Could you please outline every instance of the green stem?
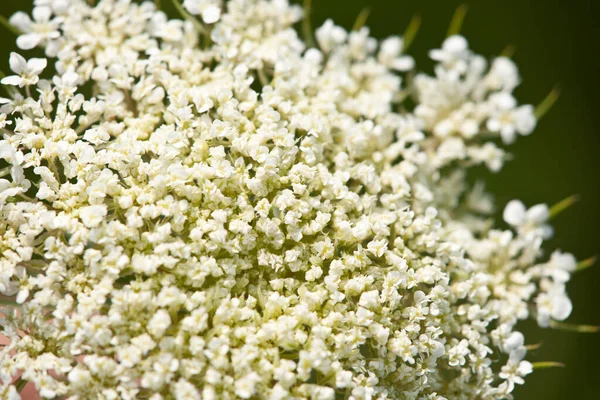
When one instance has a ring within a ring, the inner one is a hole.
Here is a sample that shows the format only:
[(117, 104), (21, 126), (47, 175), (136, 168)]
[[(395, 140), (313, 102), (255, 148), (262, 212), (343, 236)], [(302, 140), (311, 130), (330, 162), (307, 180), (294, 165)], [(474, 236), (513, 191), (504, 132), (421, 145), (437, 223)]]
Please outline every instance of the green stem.
[(316, 45), (313, 36), (313, 32), (311, 20), (312, 6), (312, 0), (304, 0), (304, 17), (302, 23), (302, 30), (304, 39), (307, 47), (315, 47)]
[(17, 36), (21, 35), (22, 32), (17, 28), (10, 23), (4, 16), (0, 15), (0, 25), (2, 25), (3, 26), (13, 34)]
[(0, 306), (19, 306), (19, 304), (14, 300), (7, 298), (0, 298)]
[(191, 21), (194, 25), (198, 32), (202, 34), (206, 33), (206, 31), (203, 25), (195, 18), (190, 14), (185, 9), (179, 1), (180, 0), (172, 0), (172, 2), (177, 11), (180, 13), (183, 18)]
[(17, 392), (19, 392), (20, 393), (24, 388), (28, 382), (25, 380), (21, 378), (20, 378), (15, 382), (15, 386), (17, 390)]

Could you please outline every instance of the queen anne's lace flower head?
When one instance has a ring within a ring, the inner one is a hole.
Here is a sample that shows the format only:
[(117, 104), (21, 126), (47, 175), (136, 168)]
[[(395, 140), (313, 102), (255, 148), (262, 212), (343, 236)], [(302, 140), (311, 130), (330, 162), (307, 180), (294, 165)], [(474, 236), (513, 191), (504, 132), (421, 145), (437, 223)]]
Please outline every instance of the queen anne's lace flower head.
[(504, 56), (489, 62), (471, 51), (463, 36), (452, 36), (429, 55), (437, 62), (433, 75), (414, 72), (414, 60), (403, 53), (403, 37), (374, 40), (366, 27), (350, 32), (330, 21), (316, 30), (316, 48), (299, 38), (293, 26), (302, 19), (303, 9), (284, 0), (184, 0), (185, 20), (171, 19), (150, 2), (111, 0), (36, 0), (32, 18), (19, 12), (10, 20), (22, 33), (16, 41), (21, 50), (44, 47), (50, 62), (14, 53), (9, 60), (13, 74), (2, 80), (11, 97), (0, 100), (0, 293), (15, 300), (16, 306), (4, 308), (0, 332), (12, 341), (0, 351), (0, 398), (19, 399), (12, 377), (22, 373), (20, 382), (33, 382), (42, 397), (81, 399), (339, 399), (505, 399), (532, 369), (523, 335), (514, 328), (520, 319), (535, 318), (542, 327), (567, 318), (572, 307), (564, 287), (577, 263), (571, 254), (556, 252), (544, 262), (541, 243), (551, 235), (548, 207), (509, 202), (503, 215), (509, 228), (496, 227), (490, 219), (494, 203), (481, 184), (470, 187), (465, 170), (479, 164), (499, 172), (506, 158), (497, 138), (507, 143), (532, 131), (536, 122), (532, 106), (519, 106), (511, 93), (520, 81), (514, 62)]

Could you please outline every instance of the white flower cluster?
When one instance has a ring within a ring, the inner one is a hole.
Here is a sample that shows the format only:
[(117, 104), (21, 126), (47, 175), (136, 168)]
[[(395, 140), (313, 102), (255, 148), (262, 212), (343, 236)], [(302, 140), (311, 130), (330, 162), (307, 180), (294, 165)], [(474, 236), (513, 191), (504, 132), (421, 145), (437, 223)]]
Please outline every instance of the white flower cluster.
[(36, 0), (32, 18), (20, 12), (10, 20), (23, 34), (16, 39), (21, 50), (43, 47), (49, 60), (10, 55), (11, 75), (1, 81), (10, 96), (0, 101), (0, 294), (13, 298), (18, 305), (4, 308), (0, 331), (12, 341), (0, 350), (0, 398), (19, 399), (13, 379), (34, 383), (42, 398), (95, 399), (354, 399), (506, 399), (531, 371), (522, 334), (514, 329), (519, 320), (535, 317), (541, 326), (567, 318), (572, 308), (564, 288), (576, 263), (572, 255), (557, 252), (543, 263), (541, 245), (550, 234), (547, 206), (526, 207), (511, 201), (504, 214), (509, 229), (494, 228), (490, 215), (495, 207), (482, 185), (468, 186), (467, 167), (482, 164), (497, 172), (506, 154), (496, 143), (531, 133), (536, 123), (532, 106), (518, 106), (511, 92), (519, 82), (516, 66), (506, 57), (487, 61), (470, 50), (464, 37), (452, 36), (429, 55), (438, 63), (433, 74), (402, 74), (415, 68), (413, 59), (403, 54), (403, 39), (395, 36), (379, 43), (366, 28), (349, 32), (329, 21), (316, 31), (316, 48), (309, 48), (293, 28), (303, 17), (303, 9), (284, 0), (184, 0), (184, 20), (170, 19), (151, 2), (113, 0)]

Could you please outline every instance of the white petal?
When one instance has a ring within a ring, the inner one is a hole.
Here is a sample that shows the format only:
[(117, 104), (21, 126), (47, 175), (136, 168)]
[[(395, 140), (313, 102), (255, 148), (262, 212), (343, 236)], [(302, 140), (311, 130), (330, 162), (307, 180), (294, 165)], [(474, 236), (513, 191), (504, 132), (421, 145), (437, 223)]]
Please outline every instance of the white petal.
[(26, 71), (27, 65), (27, 61), (20, 55), (18, 53), (12, 52), (10, 56), (9, 62), (11, 70), (17, 74), (21, 74), (22, 72)]
[(543, 204), (539, 204), (532, 207), (527, 211), (526, 215), (526, 219), (534, 224), (539, 225), (547, 221), (549, 214), (549, 210), (547, 205)]
[(1, 141), (0, 142), (0, 159), (4, 159), (8, 161), (12, 160), (15, 154), (15, 151), (12, 145), (10, 145), (7, 141), (3, 140)]
[(552, 316), (555, 320), (562, 321), (566, 319), (571, 314), (572, 308), (572, 303), (565, 293), (561, 293), (559, 294), (554, 294), (552, 301)]
[(28, 32), (31, 28), (32, 22), (30, 18), (26, 13), (19, 11), (11, 16), (9, 20), (10, 24), (16, 27), (20, 30), (24, 32)]
[(500, 131), (502, 126), (500, 121), (498, 119), (494, 118), (490, 118), (487, 122), (487, 129), (492, 132), (498, 132)]
[(448, 58), (447, 54), (443, 51), (438, 49), (432, 49), (434, 50), (430, 50), (429, 55), (430, 58), (435, 61), (442, 62), (447, 60)]
[(17, 45), (20, 49), (25, 50), (29, 50), (34, 48), (37, 47), (41, 40), (41, 36), (39, 34), (35, 33), (28, 33), (30, 34), (25, 34), (18, 37), (17, 40)]
[(52, 14), (52, 11), (50, 7), (44, 6), (40, 6), (34, 8), (32, 13), (35, 21), (38, 22), (47, 22), (49, 21)]
[(468, 49), (468, 43), (466, 39), (462, 36), (458, 35), (454, 35), (449, 37), (444, 41), (442, 46), (444, 50), (454, 53), (459, 53), (464, 51)]
[(12, 183), (5, 179), (0, 179), (0, 193), (2, 193), (12, 187)]
[(526, 209), (522, 202), (517, 200), (514, 200), (509, 202), (504, 210), (503, 215), (504, 221), (513, 226), (517, 226), (522, 224), (524, 222), (526, 213)]
[(535, 128), (537, 122), (535, 117), (534, 110), (533, 106), (529, 105), (525, 105), (520, 107), (515, 111), (514, 116), (515, 123), (517, 131), (522, 135), (528, 135), (532, 133)]
[(212, 24), (217, 22), (220, 18), (221, 13), (221, 9), (217, 6), (215, 5), (211, 5), (206, 8), (202, 13), (202, 17), (203, 21), (207, 24)]
[(198, 15), (201, 14), (202, 10), (201, 9), (201, 1), (195, 0), (186, 0), (183, 2), (183, 6), (190, 14), (194, 15)]
[(85, 226), (89, 228), (93, 228), (99, 225), (107, 214), (107, 210), (105, 205), (94, 205), (85, 207), (80, 210), (80, 217)]
[(498, 93), (493, 96), (492, 100), (493, 104), (501, 110), (511, 110), (515, 108), (517, 104), (516, 100), (511, 94), (502, 92), (503, 93)]
[(568, 271), (574, 271), (576, 268), (577, 262), (573, 254), (569, 253), (562, 253), (556, 250), (552, 255), (551, 259), (551, 263), (557, 268)]
[(21, 86), (22, 80), (22, 78), (18, 76), (14, 75), (13, 76), (9, 76), (2, 79), (1, 82), (4, 85), (17, 86)]
[(29, 295), (29, 290), (27, 289), (23, 289), (21, 290), (20, 290), (16, 298), (16, 302), (19, 304), (23, 304)]
[(64, 73), (61, 78), (64, 85), (67, 86), (72, 87), (76, 86), (79, 79), (80, 78), (78, 74), (72, 71), (71, 71)]
[(415, 62), (413, 58), (409, 56), (404, 56), (398, 58), (394, 60), (393, 64), (393, 68), (398, 71), (408, 71), (414, 68)]
[(514, 143), (516, 138), (515, 128), (511, 125), (505, 125), (502, 129), (500, 133), (503, 143), (508, 145)]
[(46, 68), (47, 64), (47, 60), (43, 58), (33, 58), (28, 61), (28, 66), (29, 72), (35, 75), (38, 75)]
[(524, 345), (524, 336), (521, 332), (515, 331), (507, 338), (504, 344), (505, 351), (510, 352), (519, 348)]
[(395, 36), (393, 36), (386, 39), (382, 42), (380, 46), (381, 52), (396, 58), (400, 53), (402, 49), (403, 43), (402, 38)]

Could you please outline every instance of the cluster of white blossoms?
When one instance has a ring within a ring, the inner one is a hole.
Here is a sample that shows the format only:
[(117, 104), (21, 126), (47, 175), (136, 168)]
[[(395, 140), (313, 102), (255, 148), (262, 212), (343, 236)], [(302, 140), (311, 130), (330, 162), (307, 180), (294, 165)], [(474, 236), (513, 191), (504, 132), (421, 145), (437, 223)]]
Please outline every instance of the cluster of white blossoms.
[[(413, 59), (404, 54), (402, 37), (376, 41), (365, 27), (349, 32), (329, 21), (315, 31), (315, 47), (298, 36), (295, 25), (303, 19), (303, 9), (284, 0), (186, 0), (177, 4), (183, 19), (171, 19), (153, 3), (124, 0), (36, 0), (32, 17), (19, 12), (9, 20), (20, 32), (17, 42), (23, 53), (10, 55), (10, 73), (1, 81), (7, 97), (0, 100), (0, 294), (15, 303), (1, 309), (0, 333), (11, 339), (0, 351), (0, 399), (20, 399), (17, 387), (31, 381), (44, 399), (314, 399), (505, 399), (532, 369), (523, 335), (515, 329), (517, 322), (532, 317), (543, 327), (567, 318), (572, 308), (564, 287), (576, 265), (575, 257), (558, 251), (542, 262), (542, 242), (551, 235), (548, 208), (542, 204), (527, 210), (521, 202), (510, 202), (504, 213), (505, 228), (495, 228), (493, 200), (480, 184), (470, 186), (466, 170), (479, 164), (498, 172), (506, 158), (500, 144), (531, 133), (536, 123), (533, 106), (519, 106), (511, 93), (520, 81), (515, 64), (505, 56), (488, 61), (470, 50), (464, 37), (452, 36), (429, 55), (437, 62), (433, 76), (415, 72)], [(43, 48), (48, 59), (26, 58), (24, 50)]]

